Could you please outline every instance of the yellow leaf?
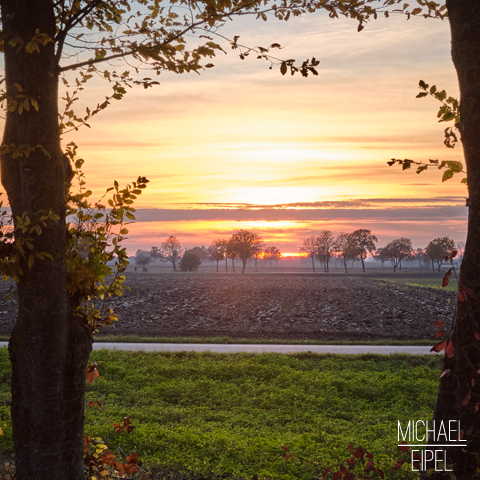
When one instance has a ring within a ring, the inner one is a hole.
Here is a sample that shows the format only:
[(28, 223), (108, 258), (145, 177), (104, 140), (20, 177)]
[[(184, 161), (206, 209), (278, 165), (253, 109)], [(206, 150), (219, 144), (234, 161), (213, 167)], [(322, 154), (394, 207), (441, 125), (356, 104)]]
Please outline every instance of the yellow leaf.
[(17, 83), (14, 83), (14, 85), (18, 92), (23, 92), (23, 88)]
[(33, 254), (29, 256), (28, 263), (28, 268), (31, 269), (34, 263), (35, 259), (35, 254), (34, 256)]
[(33, 106), (36, 111), (39, 111), (38, 103), (36, 99), (31, 98), (30, 101), (31, 105)]

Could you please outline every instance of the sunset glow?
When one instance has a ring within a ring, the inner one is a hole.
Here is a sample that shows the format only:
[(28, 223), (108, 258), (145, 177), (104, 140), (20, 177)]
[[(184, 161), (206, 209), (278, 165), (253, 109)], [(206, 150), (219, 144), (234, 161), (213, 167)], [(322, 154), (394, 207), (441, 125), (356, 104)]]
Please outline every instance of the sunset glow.
[[(87, 184), (97, 198), (116, 179), (122, 185), (144, 174), (151, 182), (137, 202), (137, 222), (131, 226), (126, 246), (129, 253), (161, 243), (169, 235), (177, 236), (184, 246), (209, 245), (214, 238), (226, 238), (239, 229), (251, 229), (289, 255), (297, 255), (303, 239), (327, 229), (335, 234), (368, 227), (379, 237), (379, 247), (397, 236), (411, 237), (415, 246), (423, 246), (434, 237), (448, 235), (457, 241), (464, 240), (466, 228), (465, 189), (457, 177), (442, 184), (440, 171), (434, 169), (417, 175), (414, 170), (404, 172), (385, 163), (392, 158), (462, 160), (461, 146), (449, 151), (443, 145), (443, 125), (436, 122), (437, 105), (433, 99), (415, 99), (420, 78), (447, 90), (448, 95), (458, 96), (457, 80), (450, 56), (448, 23), (400, 16), (370, 22), (362, 32), (357, 34), (355, 22), (318, 15), (284, 22), (256, 22), (245, 17), (227, 27), (227, 33), (242, 34), (242, 40), (250, 45), (267, 45), (277, 40), (283, 47), (280, 57), (301, 59), (314, 56), (321, 60), (318, 77), (282, 76), (277, 69), (253, 58), (241, 60), (234, 54), (219, 54), (213, 61), (216, 67), (196, 74), (159, 76), (161, 85), (149, 90), (132, 89), (121, 102), (114, 102), (90, 122), (91, 127), (65, 135), (64, 143), (75, 141), (85, 162)], [(79, 111), (102, 100), (110, 87), (99, 82), (92, 85), (77, 105)]]

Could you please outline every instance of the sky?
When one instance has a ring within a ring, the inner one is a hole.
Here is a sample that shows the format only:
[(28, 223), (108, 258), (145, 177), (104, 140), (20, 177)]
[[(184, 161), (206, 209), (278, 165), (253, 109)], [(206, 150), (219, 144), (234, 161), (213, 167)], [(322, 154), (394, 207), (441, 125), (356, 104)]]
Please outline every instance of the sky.
[[(283, 252), (297, 252), (304, 238), (330, 229), (334, 234), (367, 227), (379, 238), (379, 247), (400, 236), (411, 237), (414, 247), (424, 247), (434, 238), (447, 235), (459, 242), (466, 238), (466, 190), (459, 177), (442, 184), (440, 170), (434, 169), (419, 174), (386, 165), (391, 158), (462, 160), (461, 145), (452, 150), (443, 146), (443, 130), (447, 125), (437, 123), (438, 102), (431, 98), (415, 99), (420, 78), (458, 98), (457, 78), (450, 56), (450, 38), (448, 22), (413, 17), (393, 16), (368, 23), (362, 32), (357, 32), (357, 24), (349, 19), (333, 19), (317, 14), (282, 22), (243, 18), (227, 24), (221, 33), (226, 36), (240, 35), (239, 44), (267, 47), (275, 41), (285, 47), (274, 55), (302, 61), (313, 56), (319, 60), (318, 76), (281, 75), (277, 65), (271, 71), (267, 62), (252, 55), (243, 60), (225, 42), (221, 42), (227, 54), (220, 53), (211, 61), (216, 66), (199, 74), (161, 74), (160, 85), (150, 89), (136, 88), (89, 122), (92, 128), (65, 135), (63, 142), (75, 141), (84, 160), (87, 183), (97, 197), (116, 180), (122, 185), (145, 175), (151, 182), (137, 202), (137, 218), (125, 243), (129, 253), (159, 245), (172, 234), (186, 247), (209, 245), (214, 238), (227, 238), (240, 228), (255, 230), (269, 244), (274, 244)], [(78, 103), (77, 110), (97, 105), (111, 91), (108, 83), (93, 83)]]

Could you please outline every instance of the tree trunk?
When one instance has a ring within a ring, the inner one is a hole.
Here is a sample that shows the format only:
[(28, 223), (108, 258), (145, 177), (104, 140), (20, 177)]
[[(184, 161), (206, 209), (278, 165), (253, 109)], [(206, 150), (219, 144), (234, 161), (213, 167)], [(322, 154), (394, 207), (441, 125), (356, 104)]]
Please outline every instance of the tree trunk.
[[(472, 435), (480, 429), (480, 417), (476, 410), (480, 397), (477, 372), (480, 368), (480, 341), (474, 337), (480, 331), (480, 141), (480, 3), (476, 0), (446, 0), (452, 35), (452, 55), (458, 76), (461, 96), (460, 101), (461, 124), (460, 129), (468, 175), (468, 186), (470, 201), (468, 216), (468, 231), (465, 251), (460, 273), (460, 287), (467, 286), (474, 295), (464, 294), (465, 298), (458, 299), (450, 338), (455, 349), (455, 355), (451, 358), (444, 356), (444, 370), (450, 370), (450, 374), (441, 378), (434, 415), (434, 421), (459, 420), (468, 444), (467, 453), (461, 448), (451, 448), (447, 450), (447, 460), (452, 463), (457, 479), (472, 479), (477, 477), (476, 469), (480, 466), (477, 457), (480, 450), (480, 438)], [(435, 473), (431, 478), (440, 478), (439, 474)]]
[(365, 273), (365, 268), (363, 256), (359, 257), (361, 258), (362, 268), (363, 269), (363, 273)]
[[(12, 153), (3, 152), (1, 159), (2, 182), (7, 193), (14, 218), (26, 213), (34, 224), (42, 211), (51, 211), (59, 217), (58, 223), (50, 219), (40, 235), (30, 234), (35, 251), (51, 253), (53, 260), (36, 260), (29, 270), (26, 260), (22, 260), (23, 274), (17, 287), (19, 313), (9, 344), (9, 351), (12, 368), (12, 422), (15, 451), (16, 476), (17, 480), (83, 480), (83, 439), (85, 370), (92, 344), (86, 330), (72, 315), (66, 289), (66, 262), (65, 195), (70, 176), (69, 164), (61, 150), (58, 123), (57, 95), (58, 91), (56, 62), (53, 42), (39, 46), (40, 52), (27, 53), (24, 48), (13, 47), (5, 43), (5, 65), (7, 94), (14, 98), (19, 92), (14, 83), (21, 87), (24, 94), (38, 100), (39, 112), (32, 107), (20, 115), (18, 111), (8, 112), (2, 145), (33, 147), (29, 156), (13, 157)], [(6, 38), (21, 38), (25, 46), (34, 36), (37, 29), (53, 38), (55, 34), (55, 19), (51, 0), (3, 0), (1, 4), (3, 29)], [(17, 230), (16, 241), (22, 234)]]
[(246, 263), (247, 263), (247, 259), (242, 259), (243, 264), (242, 273), (245, 273)]
[(312, 254), (311, 259), (312, 257), (312, 263), (313, 273), (315, 273), (315, 267), (314, 258)]

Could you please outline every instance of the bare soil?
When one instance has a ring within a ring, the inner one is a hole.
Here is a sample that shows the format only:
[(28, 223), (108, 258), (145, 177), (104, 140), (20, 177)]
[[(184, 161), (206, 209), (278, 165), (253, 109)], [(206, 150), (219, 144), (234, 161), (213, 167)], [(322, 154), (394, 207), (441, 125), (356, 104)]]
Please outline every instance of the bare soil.
[[(285, 274), (268, 275), (236, 274), (186, 274), (152, 275), (134, 274), (127, 276), (126, 284), (132, 289), (109, 303), (121, 318), (114, 326), (104, 328), (101, 333), (110, 335), (171, 336), (228, 336), (234, 338), (304, 339), (323, 340), (434, 339), (437, 329), (432, 322), (443, 319), (446, 327), (451, 325), (456, 293), (437, 289), (403, 286), (360, 276), (356, 277)], [(8, 335), (13, 327), (17, 304), (14, 299), (0, 306), (0, 335)]]

